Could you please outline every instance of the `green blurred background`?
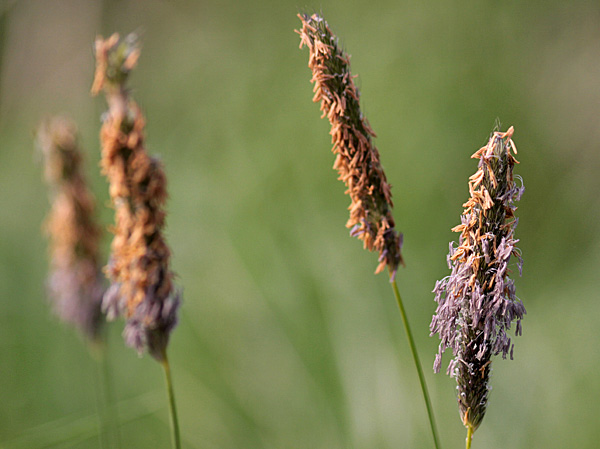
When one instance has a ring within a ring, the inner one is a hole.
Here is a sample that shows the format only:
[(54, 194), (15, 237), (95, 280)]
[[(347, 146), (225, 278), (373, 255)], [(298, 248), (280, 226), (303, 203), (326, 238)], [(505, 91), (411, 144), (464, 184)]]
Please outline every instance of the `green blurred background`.
[[(486, 142), (497, 116), (505, 129), (512, 124), (526, 191), (519, 205), (517, 234), (525, 261), (523, 277), (516, 280), (517, 293), (527, 307), (523, 336), (516, 339), (514, 361), (495, 359), (488, 413), (474, 439), (473, 448), (596, 448), (600, 445), (599, 318), (600, 221), (598, 193), (600, 185), (600, 4), (596, 1), (408, 1), (394, 2), (322, 1), (302, 4), (286, 0), (258, 1), (20, 1), (0, 0), (0, 448), (98, 448), (94, 364), (77, 332), (55, 320), (45, 299), (46, 242), (39, 229), (49, 206), (33, 141), (37, 124), (50, 114), (66, 113), (78, 122), (103, 226), (112, 223), (105, 181), (98, 171), (100, 118), (105, 101), (89, 96), (94, 64), (92, 46), (96, 34), (141, 32), (143, 45), (141, 60), (131, 79), (133, 93), (147, 116), (147, 149), (164, 160), (169, 181), (168, 238), (173, 251), (173, 267), (185, 292), (180, 323), (172, 337), (170, 351), (185, 448), (361, 448), (423, 448), (432, 446), (425, 410), (400, 319), (386, 275), (373, 275), (377, 262), (344, 227), (349, 201), (333, 170), (327, 122), (312, 99), (307, 49), (299, 50), (297, 11), (322, 11), (350, 54), (365, 113), (378, 136), (376, 143), (394, 193), (396, 223), (405, 236), (404, 256), (408, 265), (397, 276), (424, 366), (444, 448), (464, 447), (465, 432), (457, 413), (454, 380), (430, 370), (439, 340), (429, 337), (435, 281), (447, 275), (446, 256), (476, 162), (469, 156)], [(109, 349), (123, 448), (169, 447), (169, 424), (161, 368), (148, 356), (140, 358), (121, 341), (122, 321), (109, 327)]]

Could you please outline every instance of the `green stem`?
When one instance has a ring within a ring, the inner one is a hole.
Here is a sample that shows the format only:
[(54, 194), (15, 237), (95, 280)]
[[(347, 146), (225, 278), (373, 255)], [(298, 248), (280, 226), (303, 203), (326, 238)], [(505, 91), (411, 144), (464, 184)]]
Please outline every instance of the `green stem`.
[(106, 342), (99, 337), (97, 340), (90, 342), (90, 350), (96, 363), (97, 373), (96, 389), (97, 393), (97, 401), (100, 424), (100, 439), (102, 448), (114, 448), (118, 449), (121, 447), (118, 426), (118, 417), (113, 394), (111, 375), (107, 358), (107, 353)]
[(471, 444), (473, 432), (473, 427), (471, 426), (467, 426), (466, 448), (466, 449), (470, 449), (471, 448)]
[(174, 449), (180, 449), (181, 447), (179, 427), (173, 384), (170, 367), (170, 366), (165, 349), (161, 363), (164, 369), (169, 403), (170, 415), (171, 419), (172, 439)]
[(417, 371), (422, 391), (428, 414), (434, 443), (436, 449), (440, 449), (439, 439), (436, 426), (430, 399), (421, 365), (406, 314), (396, 281), (394, 279), (391, 283), (404, 326), (409, 344)]

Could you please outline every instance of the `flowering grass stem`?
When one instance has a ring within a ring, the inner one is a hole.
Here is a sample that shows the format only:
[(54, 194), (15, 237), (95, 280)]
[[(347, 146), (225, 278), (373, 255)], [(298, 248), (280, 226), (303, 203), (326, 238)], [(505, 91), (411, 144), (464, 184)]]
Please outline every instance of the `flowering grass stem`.
[(416, 347), (409, 324), (407, 316), (399, 290), (395, 278), (391, 283), (404, 326), (407, 337), (413, 358), (418, 375), (429, 419), (430, 424), (435, 447), (436, 449), (440, 449), (440, 446), (438, 434), (432, 407), (426, 383)]
[(94, 196), (87, 183), (84, 167), (84, 152), (80, 146), (77, 128), (73, 121), (65, 117), (56, 116), (46, 120), (41, 124), (37, 133), (37, 141), (44, 163), (44, 176), (47, 183), (52, 205), (44, 224), (44, 230), (49, 239), (50, 262), (47, 283), (48, 296), (56, 313), (61, 320), (74, 326), (85, 339), (96, 369), (95, 387), (100, 447), (105, 448), (120, 448), (117, 421), (112, 393), (110, 374), (107, 364), (105, 321), (101, 309), (101, 303), (104, 292), (100, 266), (101, 257), (99, 247), (102, 231), (96, 220)]
[(171, 371), (165, 348), (161, 362), (164, 369), (170, 413), (172, 434), (173, 449), (180, 449), (181, 445), (179, 427), (176, 404)]
[(92, 90), (94, 96), (104, 91), (109, 109), (104, 115), (101, 132), (102, 154), (101, 166), (110, 183), (109, 191), (115, 211), (114, 235), (109, 263), (105, 270), (112, 284), (103, 297), (103, 308), (109, 320), (122, 315), (128, 320), (123, 334), (127, 344), (137, 350), (140, 356), (145, 350), (164, 367), (174, 448), (180, 449), (179, 429), (171, 373), (166, 351), (170, 334), (177, 323), (177, 311), (180, 304), (181, 292), (175, 288), (170, 263), (171, 253), (164, 236), (166, 214), (165, 205), (167, 196), (165, 172), (159, 159), (148, 154), (145, 145), (145, 119), (137, 103), (132, 99), (126, 83), (128, 76), (137, 63), (140, 54), (139, 39), (134, 33), (122, 39), (116, 33), (105, 40), (99, 36), (95, 42), (96, 69)]
[(503, 358), (513, 358), (513, 345), (508, 332), (516, 320), (515, 336), (521, 335), (521, 322), (526, 312), (521, 300), (516, 296), (515, 284), (509, 275), (515, 264), (521, 275), (522, 263), (521, 251), (515, 245), (520, 241), (514, 237), (518, 219), (515, 215), (516, 205), (524, 191), (521, 177), (513, 175), (513, 168), (518, 162), (515, 157), (517, 150), (512, 138), (514, 131), (512, 126), (505, 132), (499, 132), (499, 124), (486, 145), (474, 153), (471, 157), (479, 160), (478, 169), (468, 180), (470, 199), (465, 203), (460, 224), (451, 230), (460, 234), (457, 244), (452, 241), (447, 259), (451, 275), (437, 282), (434, 289), (435, 297), (438, 307), (430, 325), (431, 335), (438, 333), (440, 340), (439, 350), (434, 363), (434, 372), (440, 372), (443, 351), (451, 347), (454, 357), (449, 364), (446, 372), (457, 380), (457, 398), (461, 419), (467, 430), (467, 449), (474, 433), (484, 418), (488, 403), (492, 357), (501, 354)]
[(350, 71), (350, 57), (339, 45), (338, 40), (325, 20), (317, 14), (299, 14), (303, 29), (297, 31), (301, 39), (300, 49), (305, 45), (309, 50), (309, 67), (313, 73), (314, 93), (313, 101), (321, 103), (322, 117), (327, 117), (330, 122), (333, 147), (332, 152), (337, 155), (334, 167), (347, 187), (347, 192), (351, 198), (350, 217), (346, 226), (351, 229), (350, 234), (363, 240), (365, 249), (379, 252), (379, 264), (375, 272), (380, 273), (388, 266), (391, 282), (404, 325), (419, 378), (425, 401), (436, 449), (440, 447), (432, 409), (416, 348), (395, 279), (398, 266), (404, 264), (401, 252), (403, 237), (395, 229), (395, 223), (392, 213), (393, 204), (391, 194), (391, 187), (387, 182), (378, 151), (373, 142), (375, 134), (361, 111), (358, 90), (353, 81), (355, 77)]

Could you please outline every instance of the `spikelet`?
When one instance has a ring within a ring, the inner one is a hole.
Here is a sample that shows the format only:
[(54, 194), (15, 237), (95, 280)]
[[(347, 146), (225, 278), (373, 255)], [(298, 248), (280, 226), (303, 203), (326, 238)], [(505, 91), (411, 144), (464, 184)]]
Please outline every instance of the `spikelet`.
[(131, 99), (126, 84), (128, 76), (137, 63), (140, 53), (136, 35), (130, 35), (123, 39), (116, 34), (107, 39), (97, 38), (95, 45), (96, 71), (92, 89), (94, 96), (103, 90), (110, 108), (103, 116), (103, 123), (100, 135), (102, 147), (101, 167), (110, 184), (109, 191), (115, 212), (114, 238), (111, 247), (111, 256), (106, 272), (112, 284), (104, 297), (103, 306), (110, 319), (122, 314), (126, 316), (127, 322), (124, 332), (126, 343), (139, 351), (140, 355), (146, 348), (152, 356), (161, 362), (164, 358), (169, 336), (177, 321), (177, 310), (180, 303), (180, 294), (173, 284), (173, 274), (169, 268), (170, 252), (163, 235), (165, 220), (164, 206), (167, 196), (165, 175), (160, 161), (148, 155), (144, 145), (145, 120), (137, 104)]
[(387, 266), (393, 281), (399, 264), (404, 264), (401, 253), (402, 235), (394, 231), (395, 224), (392, 214), (391, 190), (380, 162), (378, 150), (371, 141), (375, 134), (362, 114), (359, 103), (359, 93), (354, 83), (350, 68), (350, 57), (338, 46), (338, 42), (325, 20), (316, 14), (311, 16), (298, 14), (303, 28), (297, 32), (301, 39), (300, 48), (307, 46), (310, 54), (308, 66), (312, 70), (315, 96), (312, 101), (321, 103), (322, 117), (327, 117), (331, 124), (332, 150), (336, 157), (334, 168), (338, 171), (340, 180), (344, 181), (351, 199), (350, 216), (346, 226), (351, 229), (351, 235), (363, 240), (365, 249), (379, 252), (379, 264), (375, 273), (381, 272)]
[(44, 224), (44, 229), (49, 238), (50, 270), (47, 283), (48, 293), (56, 313), (63, 321), (73, 324), (90, 340), (95, 340), (99, 337), (104, 321), (101, 311), (101, 303), (103, 290), (98, 247), (101, 231), (94, 218), (95, 201), (87, 185), (82, 168), (82, 152), (79, 147), (76, 127), (73, 122), (63, 117), (56, 117), (42, 123), (37, 134), (38, 145), (43, 156), (45, 170), (45, 179), (49, 187), (52, 206)]
[(454, 358), (449, 364), (447, 373), (456, 378), (457, 384), (459, 409), (464, 425), (474, 431), (483, 419), (487, 405), (492, 356), (500, 354), (505, 358), (509, 354), (512, 359), (513, 346), (507, 334), (512, 322), (516, 319), (516, 336), (521, 334), (521, 320), (526, 312), (520, 300), (516, 297), (514, 282), (508, 277), (509, 271), (508, 266), (511, 256), (515, 256), (520, 273), (522, 260), (514, 234), (518, 220), (514, 214), (516, 210), (515, 202), (519, 200), (524, 190), (524, 186), (516, 186), (513, 175), (513, 167), (517, 162), (512, 153), (516, 154), (517, 150), (512, 139), (514, 130), (511, 126), (506, 133), (494, 132), (486, 145), (471, 156), (479, 160), (477, 172), (469, 178), (470, 199), (465, 203), (460, 225), (456, 226), (452, 231), (460, 233), (458, 246), (450, 245), (448, 264), (452, 271), (450, 276), (436, 283), (434, 291), (438, 307), (430, 325), (431, 334), (438, 333), (441, 340), (433, 368), (438, 373), (441, 366), (441, 356), (445, 349), (452, 348)]

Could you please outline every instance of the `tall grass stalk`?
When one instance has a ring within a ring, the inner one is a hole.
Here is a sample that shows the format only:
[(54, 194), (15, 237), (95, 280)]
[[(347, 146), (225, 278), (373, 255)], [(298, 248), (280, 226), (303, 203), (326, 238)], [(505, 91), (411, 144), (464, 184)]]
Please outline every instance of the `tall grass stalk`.
[(96, 369), (96, 389), (97, 405), (100, 424), (100, 430), (101, 446), (108, 449), (121, 447), (118, 422), (119, 422), (119, 416), (114, 397), (112, 377), (110, 368), (107, 356), (108, 354), (106, 341), (97, 341), (90, 344), (90, 351), (94, 360)]
[(181, 448), (171, 373), (166, 351), (171, 333), (177, 323), (177, 311), (180, 304), (180, 292), (174, 285), (170, 262), (171, 253), (163, 232), (166, 218), (165, 205), (167, 196), (166, 177), (161, 161), (149, 155), (145, 146), (145, 119), (139, 107), (131, 96), (127, 83), (128, 76), (136, 65), (140, 54), (138, 36), (131, 34), (122, 39), (117, 33), (105, 40), (99, 36), (95, 43), (96, 69), (92, 90), (93, 95), (104, 92), (109, 109), (103, 116), (103, 123), (100, 135), (102, 147), (101, 169), (110, 182), (109, 191), (115, 211), (115, 223), (109, 263), (105, 270), (112, 284), (103, 298), (103, 308), (110, 320), (122, 315), (127, 318), (123, 334), (126, 344), (137, 350), (141, 356), (146, 351), (163, 366), (167, 380), (166, 385), (170, 408), (174, 449)]
[(334, 167), (339, 172), (339, 179), (344, 181), (351, 199), (350, 216), (346, 226), (351, 229), (350, 234), (362, 240), (365, 249), (379, 252), (379, 264), (374, 273), (379, 273), (387, 267), (390, 274), (390, 281), (398, 304), (421, 385), (436, 449), (440, 448), (432, 407), (413, 337), (395, 279), (398, 266), (404, 264), (401, 252), (403, 235), (395, 230), (391, 189), (380, 161), (379, 153), (373, 142), (375, 134), (361, 111), (359, 100), (359, 92), (354, 83), (350, 67), (350, 57), (339, 47), (337, 37), (333, 34), (325, 20), (317, 14), (299, 14), (303, 29), (297, 31), (301, 39), (300, 47), (307, 46), (309, 50), (309, 66), (311, 70), (314, 94), (313, 101), (321, 104), (322, 117), (327, 117), (331, 125), (333, 152), (336, 156)]
[(165, 349), (161, 363), (164, 370), (169, 406), (171, 427), (172, 431), (172, 437), (173, 447), (176, 449), (180, 449), (181, 445), (180, 438), (179, 424), (178, 419), (176, 403), (171, 370), (170, 364), (167, 356), (166, 349)]
[(99, 243), (102, 233), (100, 226), (96, 222), (94, 196), (87, 184), (85, 173), (83, 151), (80, 147), (77, 128), (74, 122), (65, 117), (56, 116), (44, 121), (39, 128), (37, 135), (37, 143), (43, 158), (45, 177), (49, 190), (52, 206), (44, 224), (44, 228), (49, 238), (50, 267), (47, 282), (48, 295), (56, 314), (61, 320), (74, 326), (85, 340), (96, 367), (96, 400), (99, 422), (100, 441), (103, 448), (120, 448), (110, 374), (107, 365), (105, 320), (101, 310), (101, 303), (104, 290), (100, 265)]
[(395, 278), (391, 283), (392, 287), (400, 313), (415, 366), (417, 371), (420, 384), (429, 419), (432, 435), (436, 449), (440, 449), (439, 437), (429, 394), (419, 357), (407, 316), (399, 290)]
[(512, 359), (514, 345), (508, 335), (512, 323), (516, 322), (515, 335), (521, 335), (521, 320), (527, 311), (517, 296), (514, 282), (510, 277), (509, 262), (514, 259), (520, 274), (523, 262), (514, 233), (519, 219), (515, 216), (516, 205), (524, 191), (521, 178), (516, 184), (513, 169), (518, 162), (515, 158), (517, 150), (512, 138), (515, 129), (511, 126), (506, 132), (494, 131), (487, 144), (471, 156), (479, 160), (478, 169), (468, 180), (470, 197), (464, 206), (460, 224), (451, 230), (460, 234), (457, 244), (451, 243), (447, 261), (452, 274), (435, 284), (434, 293), (438, 306), (430, 326), (431, 334), (437, 333), (441, 340), (433, 371), (440, 372), (442, 353), (450, 347), (454, 356), (445, 372), (457, 380), (457, 398), (461, 419), (467, 430), (466, 448), (470, 448), (472, 436), (484, 418), (488, 403), (492, 357), (501, 354)]

